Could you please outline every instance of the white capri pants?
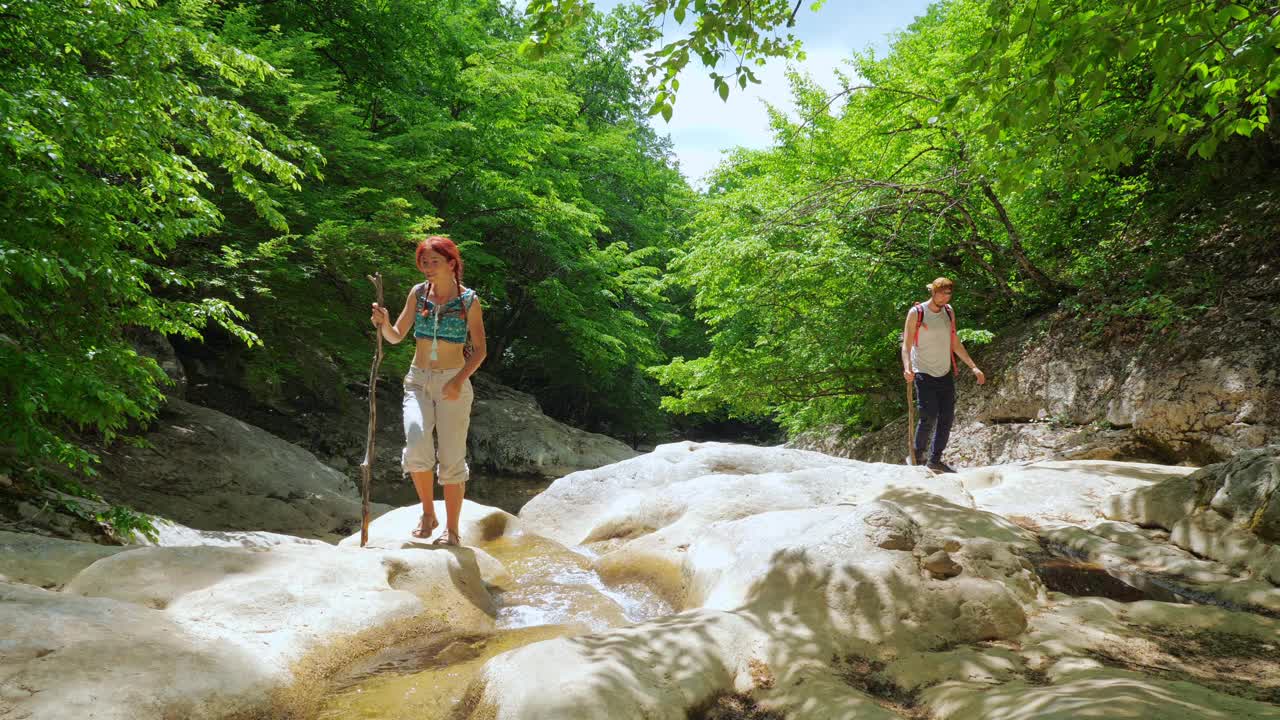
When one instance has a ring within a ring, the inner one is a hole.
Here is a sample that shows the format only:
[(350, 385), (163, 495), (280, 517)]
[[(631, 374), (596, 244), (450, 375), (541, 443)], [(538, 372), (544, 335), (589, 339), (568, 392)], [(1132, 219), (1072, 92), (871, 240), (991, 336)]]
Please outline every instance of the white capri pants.
[[(404, 380), (403, 418), (406, 440), (406, 445), (402, 453), (402, 468), (407, 473), (434, 471), (440, 485), (463, 483), (468, 480), (469, 470), (465, 460), (467, 436), (474, 393), (471, 380), (464, 381), (457, 400), (443, 399), (443, 386), (459, 372), (460, 368), (432, 370), (411, 366)], [(439, 438), (438, 454), (432, 435), (433, 429)]]

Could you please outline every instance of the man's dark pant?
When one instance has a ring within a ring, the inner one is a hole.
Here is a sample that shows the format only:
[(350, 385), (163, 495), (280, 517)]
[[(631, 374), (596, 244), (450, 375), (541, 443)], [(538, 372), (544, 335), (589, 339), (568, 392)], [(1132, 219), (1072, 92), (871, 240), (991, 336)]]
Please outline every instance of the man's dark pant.
[(948, 441), (954, 416), (955, 398), (954, 374), (950, 373), (942, 377), (936, 377), (918, 371), (915, 375), (914, 385), (916, 405), (919, 416), (914, 436), (914, 443), (917, 462), (926, 462), (925, 450), (932, 431), (932, 443), (928, 445), (927, 463), (939, 463)]

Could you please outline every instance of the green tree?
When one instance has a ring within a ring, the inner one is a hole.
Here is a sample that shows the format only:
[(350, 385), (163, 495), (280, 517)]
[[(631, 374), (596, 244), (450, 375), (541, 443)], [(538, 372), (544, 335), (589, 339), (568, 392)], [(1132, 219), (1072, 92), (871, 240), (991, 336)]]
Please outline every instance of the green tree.
[[(237, 196), (275, 228), (284, 229), (285, 219), (270, 187), (297, 188), (305, 173), (317, 170), (319, 157), (309, 145), (284, 134), (236, 99), (208, 91), (209, 86), (241, 87), (276, 73), (267, 62), (220, 41), (205, 24), (216, 6), (206, 2), (169, 3), (42, 0), (7, 4), (0, 27), (0, 217), (7, 230), (0, 251), (0, 372), (6, 380), (0, 395), (0, 439), (24, 462), (50, 461), (84, 469), (93, 458), (71, 440), (75, 432), (92, 429), (110, 440), (133, 420), (148, 418), (160, 399), (158, 366), (134, 352), (124, 336), (129, 327), (194, 338), (211, 321), (248, 343), (256, 340), (237, 323), (243, 316), (225, 301), (207, 298), (173, 299), (170, 290), (190, 285), (190, 280), (168, 263), (174, 248), (215, 228), (223, 217), (214, 199), (221, 193)], [(214, 168), (222, 183), (213, 188)]]
[[(747, 84), (760, 82), (752, 69), (763, 66), (768, 58), (803, 58), (801, 44), (793, 34), (781, 29), (794, 27), (803, 0), (727, 0), (717, 3), (688, 0), (645, 0), (635, 6), (640, 21), (652, 26), (670, 17), (678, 26), (689, 20), (690, 29), (684, 36), (646, 53), (646, 76), (657, 79), (656, 91), (649, 112), (670, 119), (679, 86), (678, 75), (694, 56), (706, 67), (714, 89), (722, 99), (727, 98), (733, 83), (744, 89)], [(528, 11), (532, 18), (530, 37), (522, 48), (526, 55), (541, 57), (592, 12), (590, 0), (529, 0)], [(730, 75), (721, 74), (718, 69), (723, 60), (731, 64)], [(813, 0), (810, 8), (817, 11), (826, 0)]]
[[(945, 99), (943, 111), (982, 117), (987, 137), (1007, 140), (1002, 181), (1027, 183), (1033, 180), (1019, 161), (1026, 148), (1051, 143), (1068, 148), (1070, 162), (1063, 162), (1064, 172), (1078, 173), (1101, 167), (1113, 169), (1132, 160), (1141, 147), (1185, 140), (1189, 152), (1209, 158), (1221, 142), (1237, 136), (1250, 136), (1270, 126), (1273, 100), (1280, 91), (1280, 10), (1274, 3), (1165, 0), (1118, 1), (985, 0), (985, 28), (963, 63), (967, 83)], [(692, 2), (688, 0), (647, 0), (638, 6), (644, 20), (657, 24), (670, 15), (678, 24), (692, 18), (685, 36), (647, 55), (650, 75), (659, 77), (659, 92), (651, 112), (671, 115), (677, 75), (694, 56), (703, 62), (722, 97), (731, 87), (716, 69), (723, 59), (735, 61), (734, 75), (740, 87), (755, 79), (748, 66), (799, 55), (799, 44), (792, 34), (778, 35), (793, 26), (802, 2)], [(528, 7), (535, 20), (530, 52), (542, 52), (585, 14), (586, 0), (531, 0)], [(1101, 121), (1115, 118), (1117, 105), (1125, 122), (1114, 122), (1106, 133), (1089, 132)]]
[(1223, 141), (1264, 131), (1270, 126), (1274, 100), (1280, 92), (1280, 8), (1273, 3), (1152, 0), (1133, 2), (1066, 2), (990, 0), (987, 11), (992, 23), (966, 65), (968, 76), (959, 93), (948, 99), (947, 107), (963, 114), (978, 113), (987, 121), (983, 130), (992, 140), (1003, 139), (1001, 173), (1008, 182), (1026, 184), (1035, 178), (1020, 157), (1028, 148), (1061, 148), (1062, 168), (1077, 179), (1096, 169), (1114, 169), (1132, 163), (1144, 149), (1172, 143), (1201, 158), (1211, 158)]
[[(350, 380), (364, 373), (368, 327), (352, 320), (368, 300), (367, 273), (382, 270), (394, 304), (419, 277), (411, 266), (413, 238), (427, 231), (446, 232), (463, 247), (468, 281), (485, 301), (490, 353), (485, 369), (537, 395), (552, 414), (593, 427), (631, 433), (660, 425), (654, 382), (635, 369), (661, 361), (663, 337), (678, 316), (661, 295), (661, 271), (693, 196), (671, 164), (669, 146), (648, 127), (646, 91), (629, 58), (652, 34), (629, 10), (594, 17), (536, 63), (516, 52), (526, 26), (497, 3), (351, 5), (280, 2), (231, 7), (222, 18), (223, 39), (288, 70), (253, 86), (243, 99), (276, 125), (317, 145), (328, 160), (325, 181), (279, 199), (291, 220), (292, 235), (281, 235), (245, 207), (228, 207), (221, 231), (185, 247), (179, 261), (206, 289), (242, 306), (266, 346), (242, 357), (251, 394), (281, 402), (285, 388), (304, 388), (308, 396), (337, 404), (344, 383), (334, 381), (332, 365)], [(409, 361), (399, 352), (387, 364), (390, 373)], [(612, 383), (618, 373), (636, 382)]]
[[(1080, 291), (1091, 307), (1073, 299), (1067, 305), (1104, 317), (1139, 315), (1165, 328), (1188, 315), (1188, 291), (1159, 281), (1180, 276), (1169, 268), (1195, 245), (1185, 230), (1153, 238), (1141, 227), (1191, 206), (1209, 218), (1219, 214), (1194, 192), (1225, 176), (1260, 177), (1274, 147), (1239, 137), (1266, 130), (1275, 86), (1275, 8), (1242, 8), (1236, 4), (957, 2), (940, 2), (894, 39), (886, 57), (857, 54), (843, 90), (832, 97), (802, 77), (792, 76), (793, 99), (802, 121), (774, 113), (775, 147), (736, 154), (714, 176), (708, 199), (701, 204), (687, 252), (674, 266), (709, 329), (709, 350), (700, 356), (682, 356), (656, 371), (672, 393), (663, 403), (673, 411), (704, 411), (721, 406), (742, 414), (773, 414), (793, 431), (833, 422), (864, 430), (895, 414), (899, 389), (895, 355), (907, 302), (921, 298), (923, 284), (940, 273), (961, 279), (960, 319), (979, 338)], [(1211, 163), (1219, 142), (1234, 137), (1233, 154)], [(1187, 288), (1201, 292), (1216, 281), (1196, 276)]]
[(878, 419), (872, 399), (893, 397), (898, 337), (907, 306), (923, 297), (923, 285), (940, 273), (963, 279), (964, 301), (957, 308), (969, 329), (1056, 297), (1065, 286), (1046, 265), (1024, 205), (995, 188), (987, 172), (988, 142), (969, 118), (941, 113), (941, 105), (960, 81), (953, 69), (979, 41), (984, 23), (979, 4), (959, 2), (935, 6), (895, 40), (886, 58), (858, 53), (844, 90), (834, 99), (807, 78), (792, 74), (793, 100), (803, 121), (774, 113), (775, 146), (769, 150), (739, 153), (714, 176), (685, 255), (675, 265), (680, 281), (694, 290), (697, 310), (710, 328), (711, 352), (696, 359), (679, 358), (658, 372), (674, 393), (665, 403), (674, 411), (707, 411), (722, 404), (749, 416), (776, 413), (793, 431), (819, 422)]

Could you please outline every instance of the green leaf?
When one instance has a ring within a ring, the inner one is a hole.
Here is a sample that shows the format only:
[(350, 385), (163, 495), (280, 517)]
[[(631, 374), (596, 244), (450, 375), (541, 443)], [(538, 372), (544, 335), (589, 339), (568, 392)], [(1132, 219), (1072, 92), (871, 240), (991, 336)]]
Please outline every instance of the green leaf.
[(1035, 9), (1032, 7), (1018, 14), (1013, 23), (1010, 29), (1011, 33), (1016, 36), (1026, 34), (1030, 28), (1033, 22)]
[(1234, 4), (1230, 4), (1223, 8), (1221, 12), (1231, 19), (1238, 20), (1247, 20), (1250, 16), (1250, 11), (1244, 6)]

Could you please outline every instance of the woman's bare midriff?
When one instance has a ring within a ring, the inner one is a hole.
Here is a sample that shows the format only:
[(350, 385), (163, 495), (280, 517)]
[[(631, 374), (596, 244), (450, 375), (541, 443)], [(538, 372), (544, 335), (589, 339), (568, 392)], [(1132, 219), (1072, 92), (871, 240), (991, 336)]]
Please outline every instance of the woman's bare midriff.
[(433, 362), (430, 359), (432, 340), (417, 338), (415, 354), (412, 364), (416, 367), (433, 370), (455, 369), (463, 367), (465, 361), (462, 344), (449, 343), (441, 341), (437, 343), (437, 360)]

